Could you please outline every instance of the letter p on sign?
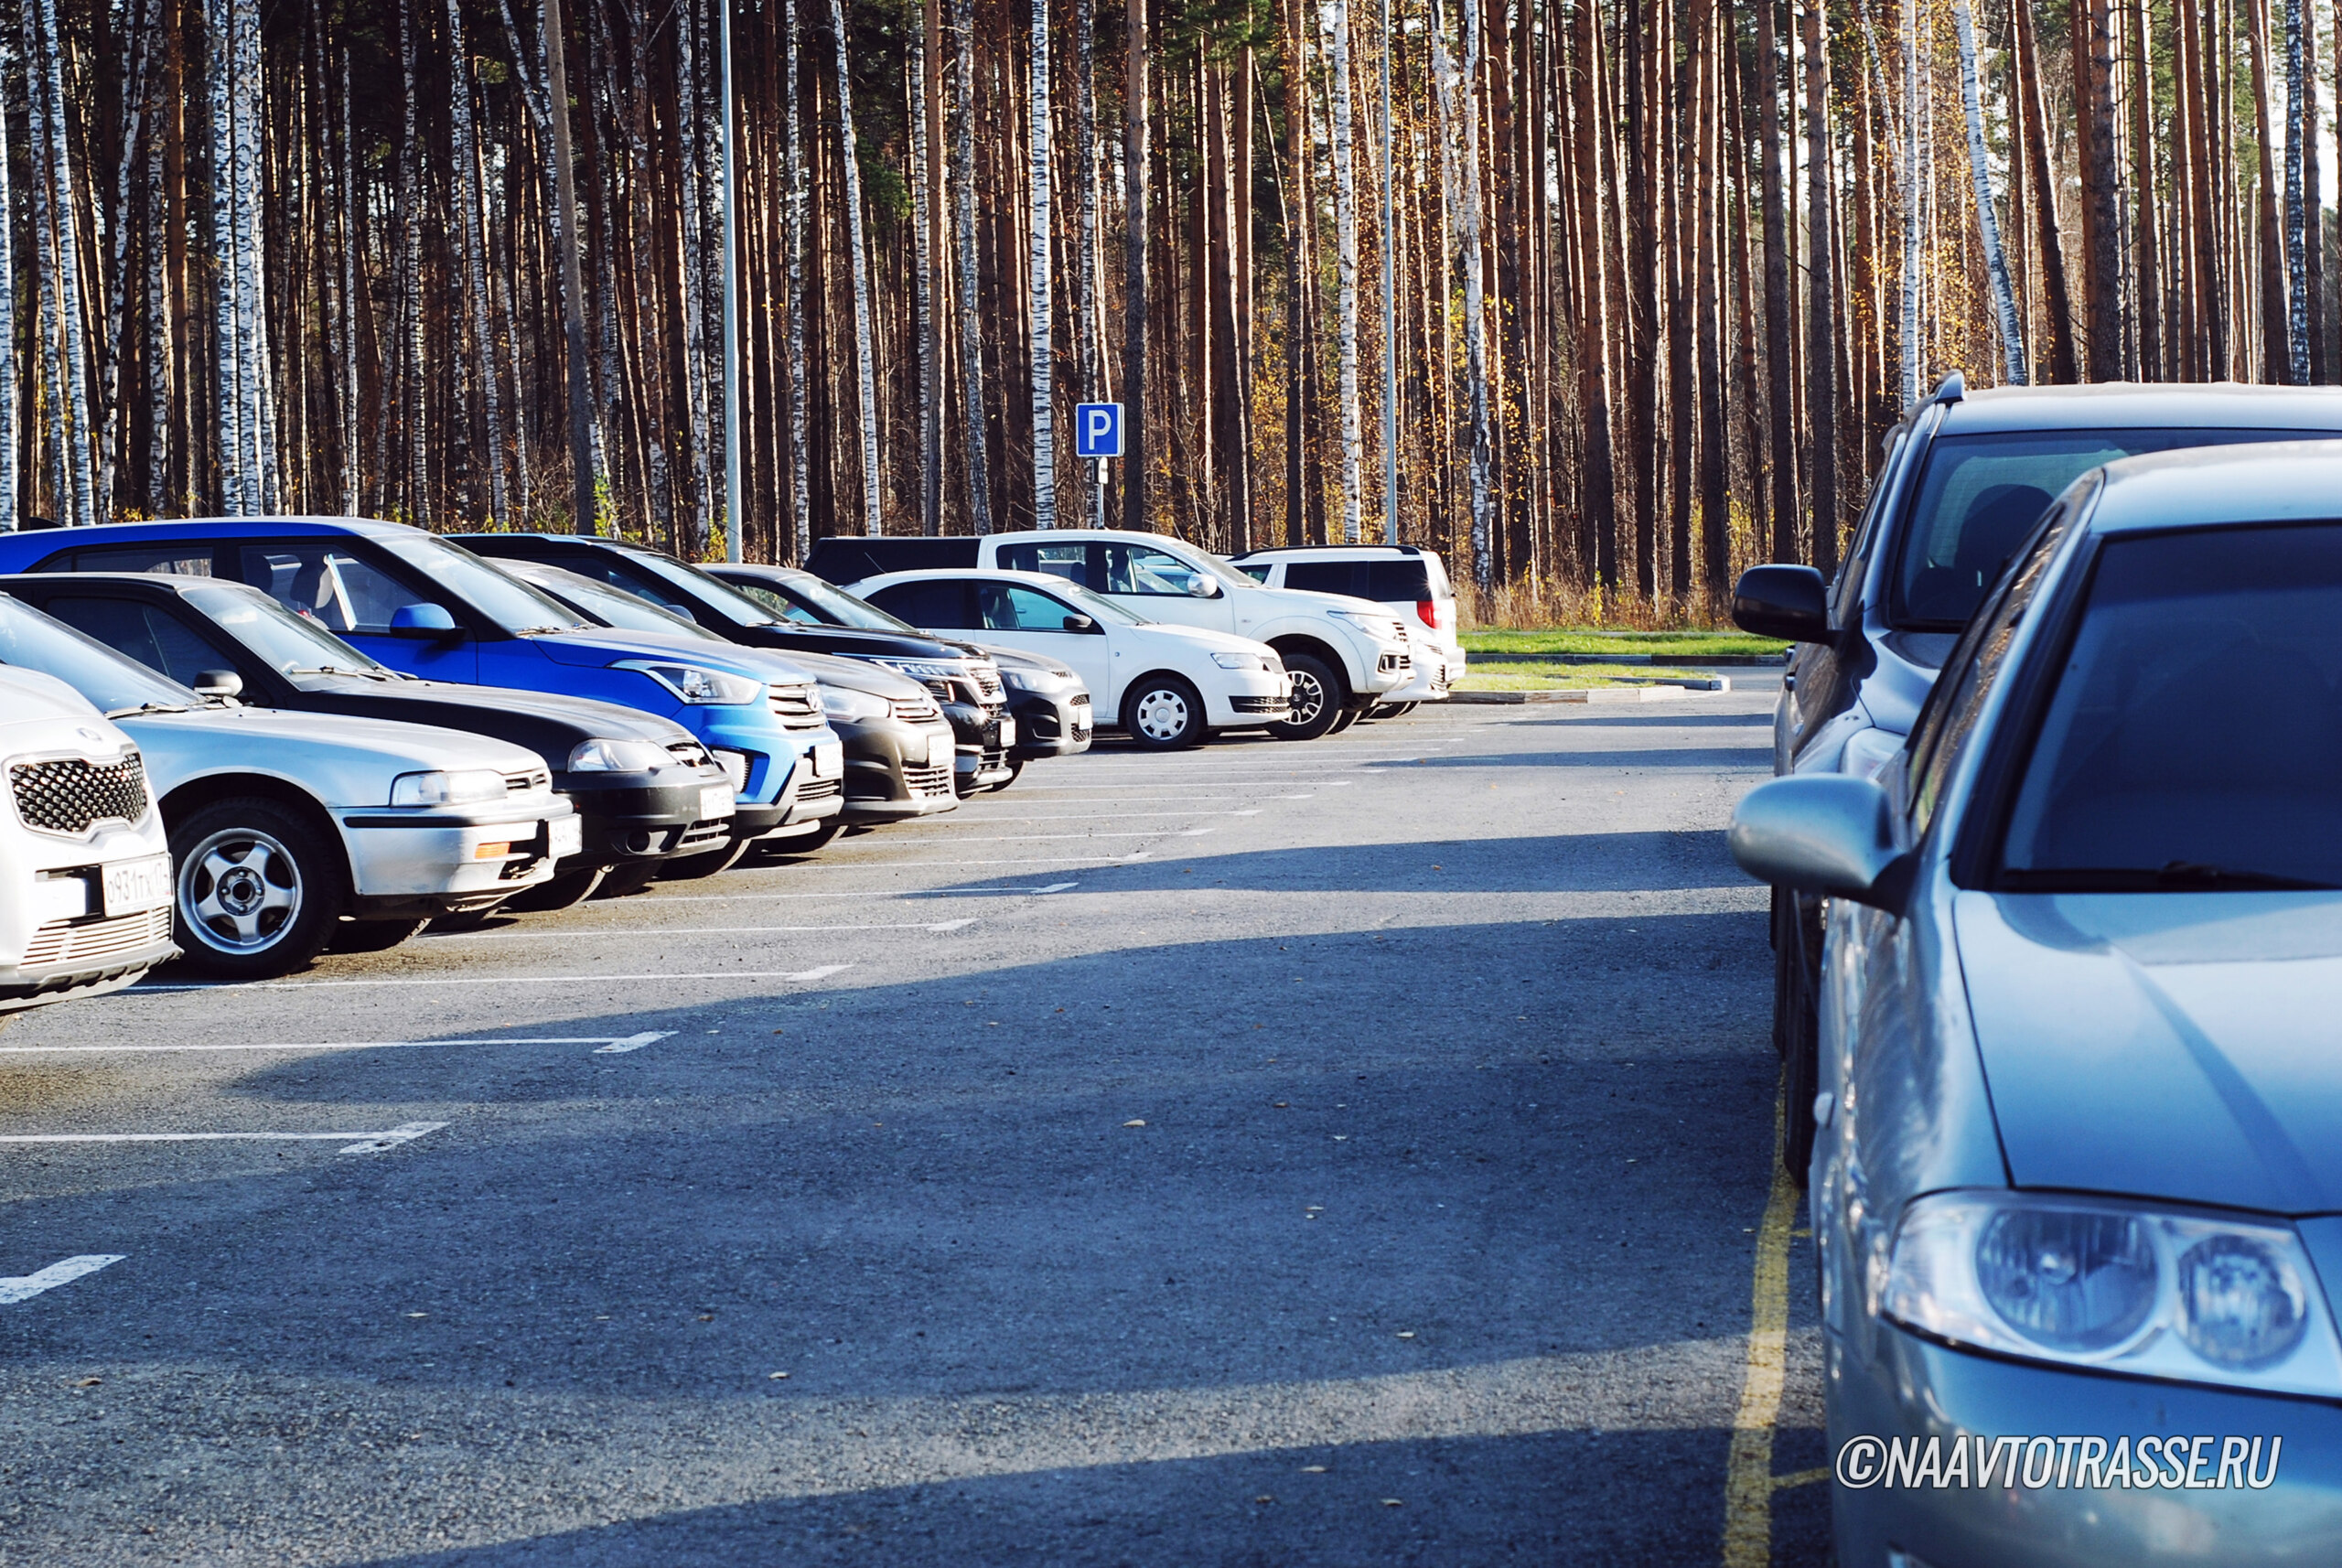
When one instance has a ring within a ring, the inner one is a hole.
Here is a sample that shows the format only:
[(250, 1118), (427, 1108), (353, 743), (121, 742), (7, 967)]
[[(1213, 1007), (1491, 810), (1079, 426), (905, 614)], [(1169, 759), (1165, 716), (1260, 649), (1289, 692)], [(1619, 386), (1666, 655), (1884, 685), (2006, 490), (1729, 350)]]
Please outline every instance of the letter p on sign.
[(1079, 403), (1076, 410), (1076, 456), (1085, 459), (1117, 458), (1123, 455), (1123, 406), (1119, 403)]

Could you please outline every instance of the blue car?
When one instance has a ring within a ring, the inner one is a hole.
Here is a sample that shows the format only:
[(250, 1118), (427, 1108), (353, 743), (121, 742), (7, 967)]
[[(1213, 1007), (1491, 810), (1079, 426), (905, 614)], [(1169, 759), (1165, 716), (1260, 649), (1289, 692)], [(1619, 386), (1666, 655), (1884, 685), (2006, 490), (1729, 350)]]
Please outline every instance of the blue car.
[(595, 625), (481, 558), (406, 524), (349, 518), (263, 517), (149, 522), (0, 535), (0, 572), (170, 572), (242, 582), (264, 592), (394, 670), (434, 680), (596, 698), (672, 718), (692, 732), (725, 768), (736, 797), (732, 827), (736, 840), (755, 839), (807, 816), (833, 811), (843, 765), (838, 737), (826, 723), (815, 678), (766, 652), (716, 648), (682, 654), (670, 641)]

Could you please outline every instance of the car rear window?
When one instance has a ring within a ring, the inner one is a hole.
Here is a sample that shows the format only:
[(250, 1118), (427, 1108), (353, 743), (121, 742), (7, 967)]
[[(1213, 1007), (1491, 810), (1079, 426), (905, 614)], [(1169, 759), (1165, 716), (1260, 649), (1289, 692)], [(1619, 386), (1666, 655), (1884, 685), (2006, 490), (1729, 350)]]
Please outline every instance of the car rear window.
[(1434, 590), (1430, 571), (1423, 558), (1378, 561), (1295, 561), (1288, 563), (1284, 585), (1286, 588), (1341, 595), (1388, 603), (1415, 603), (1443, 596)]
[(2317, 438), (2327, 432), (2239, 428), (2142, 428), (1993, 433), (1938, 437), (1929, 447), (1917, 493), (1908, 512), (1890, 595), (1889, 618), (1899, 629), (1957, 630), (1968, 620), (2006, 561), (2058, 493), (2084, 472), (2123, 456), (2180, 448)]
[(2213, 890), (2342, 886), (2342, 523), (2221, 529), (2113, 540), (2104, 545), (2075, 635), (2014, 796), (2002, 854), (2002, 884), (2011, 889), (2054, 891)]
[(212, 545), (182, 541), (152, 542), (132, 545), (95, 546), (71, 550), (43, 563), (39, 570), (94, 573), (144, 573), (209, 576), (214, 575)]

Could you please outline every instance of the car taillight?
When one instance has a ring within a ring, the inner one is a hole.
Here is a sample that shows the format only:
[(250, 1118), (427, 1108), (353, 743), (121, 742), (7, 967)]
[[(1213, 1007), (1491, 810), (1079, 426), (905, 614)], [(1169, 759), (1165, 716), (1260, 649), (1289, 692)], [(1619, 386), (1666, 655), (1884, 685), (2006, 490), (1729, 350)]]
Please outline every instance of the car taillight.
[(1427, 627), (1434, 629), (1438, 629), (1437, 608), (1437, 600), (1426, 598), (1417, 602), (1416, 609), (1419, 619)]

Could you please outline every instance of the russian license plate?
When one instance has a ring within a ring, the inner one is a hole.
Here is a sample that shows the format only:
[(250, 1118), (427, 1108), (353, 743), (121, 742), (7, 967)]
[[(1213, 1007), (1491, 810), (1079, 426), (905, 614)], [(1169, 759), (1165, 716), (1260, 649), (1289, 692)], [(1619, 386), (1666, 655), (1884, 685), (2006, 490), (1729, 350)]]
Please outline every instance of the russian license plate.
[(822, 742), (813, 746), (811, 754), (813, 777), (818, 779), (836, 779), (843, 776), (843, 745), (838, 742)]
[(945, 767), (953, 765), (956, 751), (954, 736), (947, 732), (929, 734), (926, 765), (929, 767)]
[(701, 789), (699, 810), (699, 816), (703, 820), (727, 818), (735, 813), (735, 795), (730, 784), (703, 786)]
[(582, 820), (573, 815), (565, 818), (550, 819), (548, 822), (549, 857), (558, 859), (577, 854), (582, 851), (583, 837)]
[(1016, 725), (1013, 716), (1004, 713), (999, 721), (999, 745), (1004, 748), (1015, 745)]
[(103, 913), (107, 918), (145, 911), (170, 903), (172, 896), (172, 866), (168, 856), (154, 856), (109, 865), (103, 867)]

